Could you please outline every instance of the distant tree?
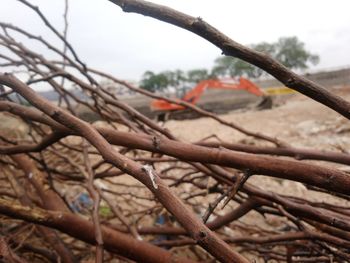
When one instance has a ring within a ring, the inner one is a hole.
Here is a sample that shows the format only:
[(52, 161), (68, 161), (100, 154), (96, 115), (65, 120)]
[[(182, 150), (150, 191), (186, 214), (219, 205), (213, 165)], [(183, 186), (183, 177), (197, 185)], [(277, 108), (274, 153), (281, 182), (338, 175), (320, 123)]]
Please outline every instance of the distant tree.
[[(309, 63), (316, 64), (319, 62), (319, 56), (311, 53), (305, 49), (305, 44), (297, 39), (299, 38), (295, 37), (283, 37), (274, 43), (270, 43), (264, 42), (251, 45), (252, 48), (260, 52), (268, 54), (280, 62), (287, 67), (293, 69), (308, 69)], [(257, 78), (263, 75), (264, 71), (255, 66), (236, 58), (230, 57), (220, 57), (215, 60), (214, 66), (212, 70), (212, 74), (218, 76), (228, 76), (232, 77), (237, 76), (246, 76), (252, 78)]]
[(261, 76), (260, 69), (239, 59), (225, 56), (226, 57), (220, 57), (215, 60), (215, 64), (212, 70), (212, 75), (214, 75), (220, 77), (224, 76), (226, 77), (245, 76), (249, 77), (254, 78)]
[(203, 80), (210, 78), (210, 76), (207, 69), (192, 69), (194, 70), (189, 70), (187, 73), (187, 81), (190, 83), (197, 83)]
[(165, 72), (156, 74), (151, 71), (147, 71), (143, 74), (141, 82), (141, 87), (147, 90), (152, 92), (161, 91), (165, 89), (169, 86), (169, 81), (168, 77), (169, 77)]
[(178, 69), (173, 72), (174, 76), (174, 80), (171, 86), (171, 87), (175, 88), (175, 92), (177, 97), (182, 97), (185, 92), (187, 89), (188, 81), (187, 77), (187, 73), (183, 71)]
[(311, 53), (305, 49), (305, 44), (299, 41), (297, 37), (284, 37), (279, 39), (275, 45), (275, 52), (274, 57), (288, 68), (297, 69), (304, 69), (308, 68), (308, 64), (309, 62), (315, 65), (319, 62), (319, 56)]
[(162, 91), (168, 88), (175, 88), (176, 92), (181, 94), (185, 91), (190, 88), (196, 83), (200, 82), (202, 80), (209, 78), (209, 74), (207, 69), (195, 69), (185, 72), (181, 70), (169, 71), (164, 71), (157, 74), (151, 71), (146, 71), (143, 75), (141, 82), (141, 87), (148, 90), (153, 92), (158, 91)]
[(176, 88), (180, 87), (187, 81), (186, 74), (184, 71), (180, 70), (177, 70), (173, 71), (166, 71), (159, 73), (165, 75), (168, 81), (168, 86)]

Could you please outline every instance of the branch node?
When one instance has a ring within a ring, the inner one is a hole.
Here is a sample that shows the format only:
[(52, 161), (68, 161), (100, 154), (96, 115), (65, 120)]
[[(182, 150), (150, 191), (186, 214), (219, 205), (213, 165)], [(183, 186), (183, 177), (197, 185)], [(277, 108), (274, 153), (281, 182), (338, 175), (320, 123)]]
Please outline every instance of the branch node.
[(60, 111), (58, 110), (54, 110), (52, 114), (49, 116), (54, 119), (56, 118), (60, 115)]
[(143, 166), (142, 167), (142, 171), (145, 172), (150, 179), (154, 188), (154, 189), (158, 189), (158, 186), (155, 180), (156, 177), (152, 166), (150, 165), (145, 165)]
[(295, 86), (296, 85), (296, 81), (295, 78), (291, 77), (289, 79), (288, 77), (287, 83), (286, 81), (287, 86)]
[(160, 139), (158, 137), (154, 136), (152, 139), (152, 143), (155, 148), (155, 149), (160, 150)]

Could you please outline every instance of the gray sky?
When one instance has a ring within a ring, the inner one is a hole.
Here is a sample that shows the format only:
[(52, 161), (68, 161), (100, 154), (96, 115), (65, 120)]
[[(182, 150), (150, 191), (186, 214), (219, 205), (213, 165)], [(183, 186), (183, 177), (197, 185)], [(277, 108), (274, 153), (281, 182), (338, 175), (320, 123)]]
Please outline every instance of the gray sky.
[[(166, 70), (200, 68), (210, 68), (215, 58), (220, 56), (220, 50), (211, 44), (189, 32), (150, 18), (135, 14), (123, 13), (120, 8), (105, 0), (70, 0), (69, 25), (68, 39), (73, 45), (82, 59), (90, 66), (113, 74), (117, 77), (137, 81), (146, 70), (159, 71)], [(304, 42), (309, 50), (320, 55), (321, 60), (317, 68), (326, 68), (350, 65), (350, 0), (295, 0), (291, 1), (271, 0), (242, 0), (238, 1), (220, 0), (215, 1), (197, 0), (158, 0), (153, 2), (164, 4), (194, 16), (199, 16), (239, 43), (247, 44), (265, 41), (272, 42), (283, 36), (297, 36)], [(21, 26), (28, 30), (43, 35), (55, 43), (56, 39), (45, 30), (41, 22), (30, 10), (14, 0), (1, 0), (0, 16), (2, 21)], [(63, 29), (63, 0), (30, 0), (36, 4), (59, 29)]]

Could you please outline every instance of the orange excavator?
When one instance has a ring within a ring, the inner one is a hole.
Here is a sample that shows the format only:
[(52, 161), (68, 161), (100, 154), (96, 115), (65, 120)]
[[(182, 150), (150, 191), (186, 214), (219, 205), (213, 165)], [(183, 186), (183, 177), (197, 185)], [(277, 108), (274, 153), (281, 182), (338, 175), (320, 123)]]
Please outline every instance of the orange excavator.
[[(185, 101), (196, 105), (205, 90), (209, 89), (215, 89), (230, 90), (234, 91), (239, 90), (244, 90), (258, 97), (266, 97), (264, 92), (257, 86), (253, 83), (247, 79), (241, 77), (237, 79), (212, 79), (204, 80), (200, 82), (191, 90), (184, 95), (182, 99), (176, 99), (180, 101)], [(177, 104), (170, 103), (164, 100), (158, 100), (160, 99), (151, 101), (151, 106), (152, 110), (166, 112), (186, 109), (182, 106)]]

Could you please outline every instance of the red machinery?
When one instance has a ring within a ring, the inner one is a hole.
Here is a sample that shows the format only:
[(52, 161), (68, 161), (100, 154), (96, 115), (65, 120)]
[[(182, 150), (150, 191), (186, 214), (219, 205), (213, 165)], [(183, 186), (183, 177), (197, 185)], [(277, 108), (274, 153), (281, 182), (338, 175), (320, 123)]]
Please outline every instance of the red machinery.
[[(191, 90), (185, 94), (183, 98), (178, 101), (185, 101), (194, 104), (196, 104), (205, 90), (208, 89), (214, 89), (237, 90), (244, 90), (257, 96), (264, 96), (265, 94), (260, 88), (250, 81), (244, 78), (240, 77), (238, 80), (234, 79), (212, 79), (204, 80), (200, 82)], [(171, 103), (164, 100), (152, 100), (151, 105), (152, 109), (157, 110), (165, 111), (180, 110), (185, 109), (183, 106)]]

